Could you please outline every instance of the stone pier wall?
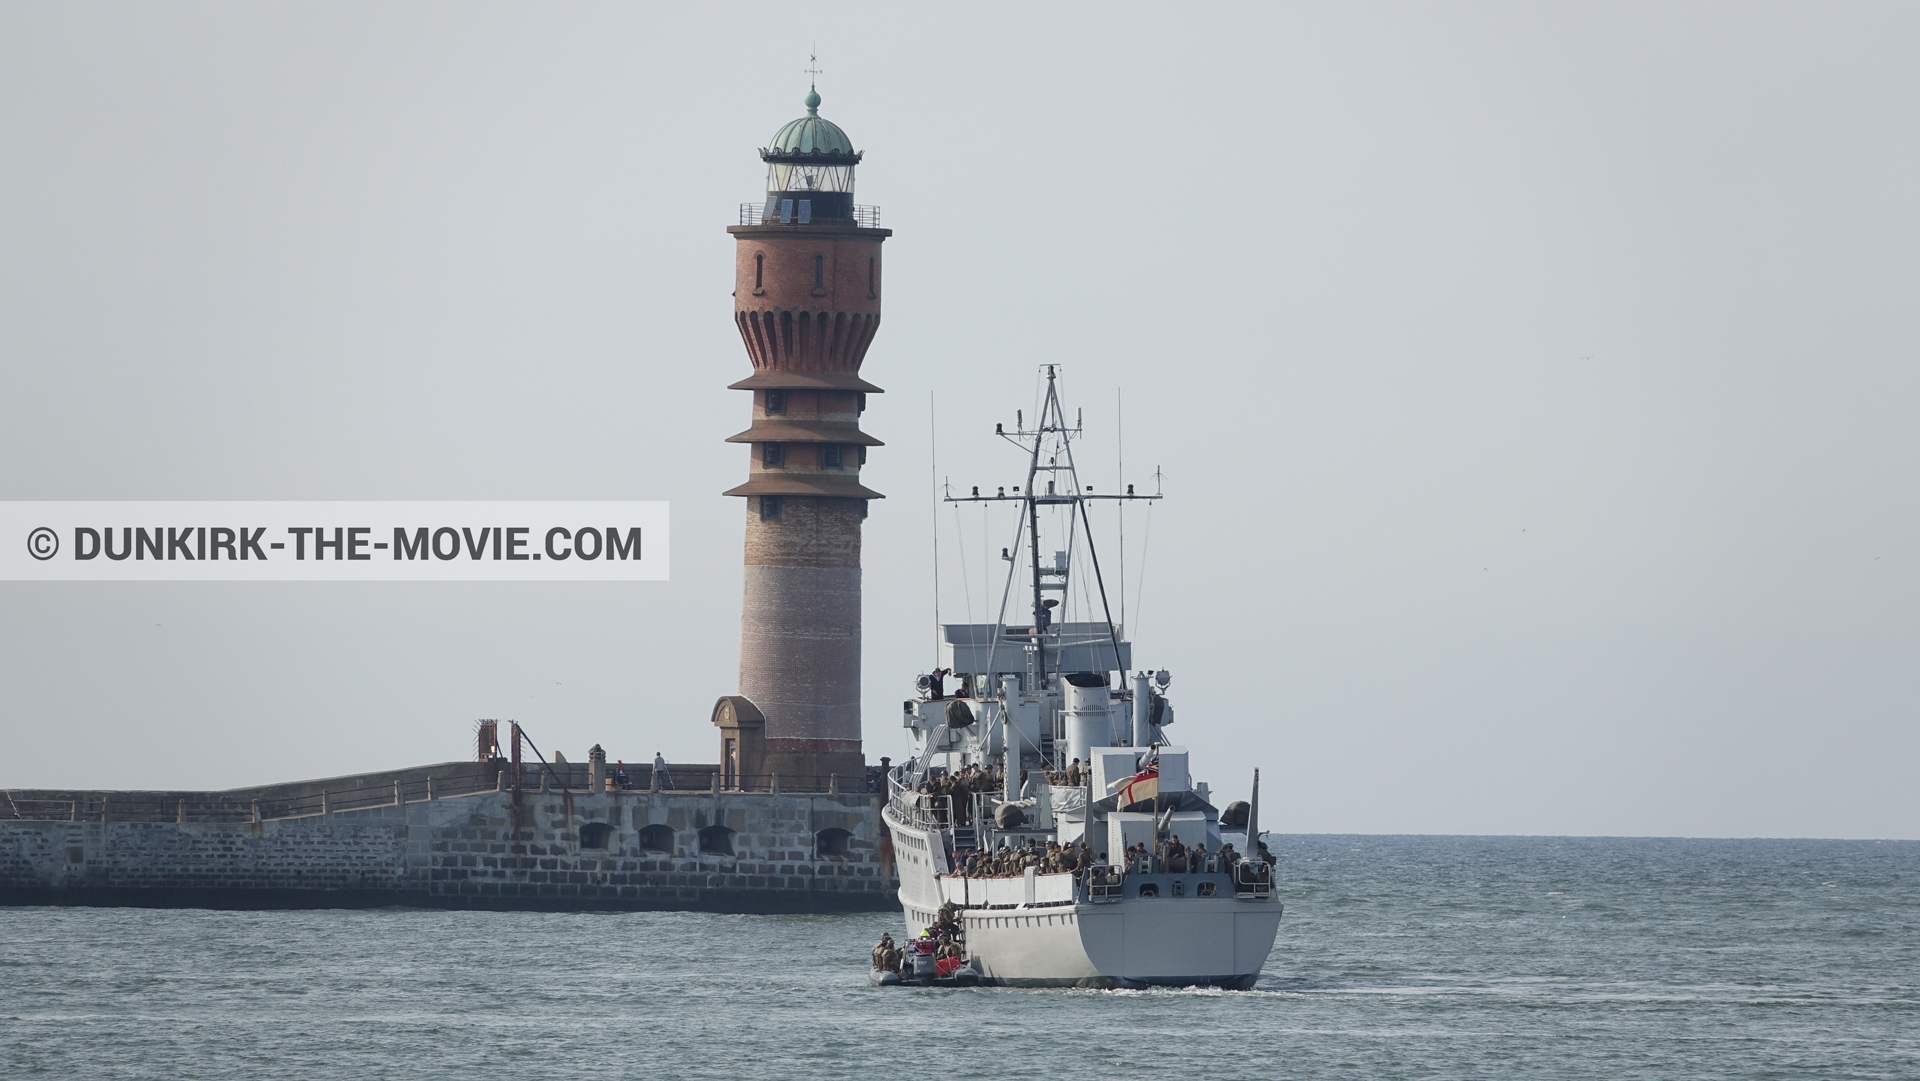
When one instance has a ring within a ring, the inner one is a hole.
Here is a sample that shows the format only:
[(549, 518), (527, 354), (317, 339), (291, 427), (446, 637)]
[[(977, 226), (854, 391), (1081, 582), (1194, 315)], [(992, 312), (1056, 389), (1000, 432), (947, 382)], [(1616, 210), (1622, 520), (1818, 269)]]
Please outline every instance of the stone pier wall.
[(869, 794), (667, 793), (489, 792), (257, 822), (50, 821), (0, 819), (0, 904), (248, 908), (408, 906), (520, 910), (686, 910), (769, 913), (891, 910), (898, 908), (876, 797)]

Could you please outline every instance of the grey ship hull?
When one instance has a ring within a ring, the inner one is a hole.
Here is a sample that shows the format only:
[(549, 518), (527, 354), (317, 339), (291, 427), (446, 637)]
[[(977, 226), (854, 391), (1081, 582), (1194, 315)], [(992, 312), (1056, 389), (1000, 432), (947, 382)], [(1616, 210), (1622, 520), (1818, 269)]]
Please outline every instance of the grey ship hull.
[[(910, 938), (929, 927), (943, 902), (965, 906), (961, 914), (969, 960), (987, 985), (1032, 987), (1134, 988), (1153, 986), (1208, 986), (1246, 990), (1255, 984), (1276, 939), (1284, 908), (1276, 899), (1248, 900), (1235, 897), (1230, 888), (1215, 896), (1193, 896), (1200, 881), (1224, 876), (1149, 876), (1166, 896), (1129, 896), (1099, 903), (1076, 900), (1072, 875), (1036, 875), (1025, 879), (969, 879), (944, 873), (943, 838), (930, 830), (912, 826), (889, 808), (885, 818), (899, 856), (900, 896)], [(1182, 880), (1185, 896), (1171, 896), (1173, 880)]]

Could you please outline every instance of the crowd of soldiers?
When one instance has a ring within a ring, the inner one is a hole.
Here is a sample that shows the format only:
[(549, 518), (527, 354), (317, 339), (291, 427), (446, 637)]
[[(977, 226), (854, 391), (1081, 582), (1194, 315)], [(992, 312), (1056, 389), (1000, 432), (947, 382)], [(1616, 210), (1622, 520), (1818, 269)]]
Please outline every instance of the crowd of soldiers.
[[(1151, 848), (1144, 842), (1129, 847), (1124, 854), (1124, 865), (1130, 868), (1139, 866), (1142, 861), (1151, 857), (1156, 861), (1156, 866), (1165, 868), (1165, 873), (1182, 874), (1204, 867), (1208, 854), (1204, 843), (1196, 843), (1190, 851), (1181, 841), (1177, 834), (1167, 839), (1156, 842)], [(1217, 855), (1223, 858), (1224, 864), (1223, 870), (1229, 870), (1240, 859), (1230, 843), (1223, 843)]]
[[(1137, 868), (1150, 861), (1153, 868), (1164, 868), (1164, 873), (1181, 874), (1200, 871), (1209, 855), (1204, 844), (1196, 844), (1189, 850), (1176, 834), (1151, 846), (1143, 842), (1128, 847), (1123, 855), (1123, 867)], [(1213, 855), (1219, 858), (1219, 871), (1230, 872), (1244, 858), (1231, 843), (1223, 843)], [(1269, 868), (1273, 866), (1274, 858), (1265, 842), (1257, 842), (1259, 859)]]
[[(1006, 779), (1004, 766), (973, 764), (956, 772), (930, 776), (917, 787), (917, 794), (930, 797), (951, 797), (956, 824), (964, 825), (970, 822), (974, 795), (982, 793), (997, 793), (1003, 791)], [(1064, 769), (1045, 771), (1044, 775), (1049, 785), (1056, 787), (1082, 787), (1091, 781), (1091, 772), (1075, 757)], [(937, 818), (944, 820), (944, 807), (935, 799), (922, 804), (934, 811)], [(1024, 784), (1026, 773), (1023, 769), (1021, 779)]]
[(1029, 867), (1037, 868), (1039, 874), (1073, 873), (1077, 875), (1097, 863), (1104, 863), (1106, 854), (1100, 852), (1097, 857), (1084, 841), (1071, 845), (1048, 840), (1043, 846), (1030, 837), (1023, 845), (1012, 845), (1003, 840), (997, 849), (970, 851), (963, 864), (965, 877), (978, 878), (1021, 877)]
[[(917, 790), (921, 795), (933, 797), (950, 796), (957, 824), (965, 825), (971, 820), (972, 796), (977, 793), (1001, 791), (1004, 783), (1004, 767), (984, 767), (975, 763), (957, 772), (932, 776), (920, 784)], [(931, 804), (938, 816), (943, 809), (936, 800)]]
[[(1085, 841), (1064, 844), (1054, 841), (1039, 842), (1031, 838), (1017, 846), (1003, 840), (997, 849), (971, 851), (960, 861), (951, 852), (948, 856), (962, 867), (961, 873), (967, 878), (1006, 878), (1023, 876), (1030, 866), (1040, 874), (1072, 873), (1079, 879), (1091, 867), (1107, 864), (1107, 852), (1095, 853)], [(1127, 847), (1120, 866), (1137, 869), (1149, 859), (1158, 873), (1199, 873), (1210, 855), (1218, 858), (1217, 871), (1228, 872), (1243, 858), (1230, 842), (1222, 844), (1217, 852), (1210, 854), (1203, 842), (1188, 848), (1176, 834), (1150, 846), (1144, 842)], [(1257, 843), (1260, 859), (1270, 867), (1274, 858), (1264, 842)]]
[[(957, 772), (930, 776), (920, 784), (917, 790), (922, 795), (955, 797), (955, 806), (960, 807), (973, 793), (998, 792), (1003, 789), (1005, 778), (1004, 766), (997, 764), (989, 766), (973, 764)], [(1064, 769), (1043, 771), (1048, 784), (1055, 787), (1079, 787), (1091, 782), (1090, 768), (1082, 765), (1080, 759), (1074, 758)], [(1022, 770), (1022, 781), (1027, 773)]]

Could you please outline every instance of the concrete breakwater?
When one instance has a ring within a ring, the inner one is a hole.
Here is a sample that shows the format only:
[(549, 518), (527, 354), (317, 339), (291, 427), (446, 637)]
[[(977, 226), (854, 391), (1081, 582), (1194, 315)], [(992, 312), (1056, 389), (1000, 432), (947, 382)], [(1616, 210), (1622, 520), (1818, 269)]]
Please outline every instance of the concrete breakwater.
[(448, 763), (432, 767), (225, 793), (8, 792), (0, 816), (0, 904), (248, 908), (403, 906), (519, 910), (685, 910), (771, 913), (892, 910), (898, 907), (876, 796), (865, 792), (724, 791), (704, 772), (707, 790), (513, 790), (488, 777), (484, 764)]

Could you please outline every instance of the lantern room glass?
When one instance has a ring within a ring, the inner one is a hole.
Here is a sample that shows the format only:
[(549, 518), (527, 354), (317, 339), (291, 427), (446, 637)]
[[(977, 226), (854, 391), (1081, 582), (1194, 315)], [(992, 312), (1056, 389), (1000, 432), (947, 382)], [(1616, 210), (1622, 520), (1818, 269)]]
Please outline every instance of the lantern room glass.
[(823, 164), (800, 164), (785, 162), (772, 162), (768, 164), (767, 192), (815, 192), (852, 194), (854, 190), (854, 166), (850, 164), (827, 165)]

